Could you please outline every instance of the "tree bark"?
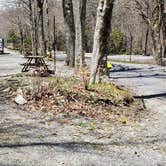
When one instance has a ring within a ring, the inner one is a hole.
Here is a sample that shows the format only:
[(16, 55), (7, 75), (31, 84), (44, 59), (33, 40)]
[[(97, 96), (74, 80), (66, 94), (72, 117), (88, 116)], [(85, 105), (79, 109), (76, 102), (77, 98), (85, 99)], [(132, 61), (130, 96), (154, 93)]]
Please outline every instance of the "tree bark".
[[(134, 40), (132, 33), (130, 33), (130, 55), (134, 54), (133, 53), (133, 38)], [(130, 61), (131, 63), (131, 59), (130, 57)]]
[[(166, 58), (166, 2), (163, 0), (161, 0), (161, 4), (160, 9), (161, 7), (162, 21), (162, 58)], [(165, 65), (166, 65), (166, 64), (162, 64)]]
[(103, 71), (107, 68), (107, 62), (108, 46), (108, 42), (110, 37), (111, 27), (112, 14), (114, 2), (114, 0), (99, 0), (99, 3), (97, 11), (97, 19), (94, 37), (93, 56), (92, 54), (91, 69), (90, 80), (90, 84), (96, 83), (98, 81), (97, 78), (97, 74), (100, 79), (101, 74), (102, 75), (104, 75)]
[(146, 34), (145, 39), (144, 51), (144, 55), (147, 56), (148, 52), (148, 46), (149, 32), (149, 26), (147, 26)]
[(33, 56), (37, 56), (38, 54), (38, 49), (37, 42), (38, 44), (37, 29), (37, 19), (36, 4), (36, 0), (29, 0), (29, 6), (30, 14), (31, 30), (32, 47), (32, 52)]
[(151, 33), (153, 45), (153, 54), (155, 58), (157, 64), (159, 65), (163, 65), (163, 59), (165, 52), (165, 48), (166, 48), (164, 40), (166, 38), (165, 35), (164, 29), (165, 25), (164, 20), (165, 20), (164, 7), (164, 0), (153, 0), (153, 7), (152, 18)]
[(85, 55), (84, 57), (85, 53), (84, 51), (85, 49), (85, 43), (84, 45), (85, 37), (85, 32), (86, 16), (86, 6), (87, 0), (79, 0), (76, 2), (77, 6), (76, 4), (75, 21), (75, 25), (76, 35), (75, 46), (76, 44), (75, 51), (75, 68), (77, 72), (79, 69), (80, 68), (85, 64)]
[(75, 63), (75, 27), (74, 20), (73, 5), (72, 0), (62, 0), (63, 13), (64, 17), (65, 26), (66, 32), (66, 49), (67, 55), (66, 64), (70, 66), (70, 67), (74, 67)]
[(20, 39), (20, 49), (19, 50), (22, 55), (24, 52), (24, 35), (23, 26), (19, 15), (18, 17), (18, 27)]
[(51, 53), (52, 49), (51, 37), (51, 33), (50, 30), (51, 32), (50, 25), (50, 16), (49, 9), (50, 11), (49, 5), (49, 1), (47, 0), (45, 1), (46, 5), (46, 13), (47, 21), (46, 25), (47, 29), (47, 39), (46, 48), (46, 52), (48, 49), (48, 51), (50, 58), (52, 57)]
[(38, 33), (39, 41), (38, 45), (39, 43), (40, 53), (39, 51), (40, 56), (44, 56), (46, 55), (45, 46), (45, 42), (44, 27), (44, 21), (43, 10), (44, 0), (37, 0), (37, 6), (38, 22)]
[[(148, 47), (149, 33), (149, 24), (147, 24), (146, 34), (145, 39), (144, 51), (144, 55), (147, 56), (148, 52)], [(150, 7), (148, 4), (146, 7), (146, 15), (149, 16), (150, 8)]]
[[(137, 9), (139, 10), (140, 14), (142, 17), (146, 22), (149, 27), (151, 35), (152, 41), (152, 50), (154, 58), (155, 58), (156, 64), (161, 65), (163, 65), (163, 57), (165, 57), (166, 51), (166, 41), (165, 43), (166, 35), (166, 23), (165, 18), (166, 20), (166, 16), (165, 11), (166, 13), (165, 6), (165, 0), (156, 0), (146, 1), (147, 9), (147, 11), (145, 12), (143, 11), (143, 7), (141, 3), (137, 0), (135, 0), (138, 6)], [(151, 5), (152, 9), (150, 11), (149, 8)]]
[(17, 14), (17, 24), (19, 33), (20, 41), (20, 46), (19, 50), (22, 55), (24, 52), (24, 34), (23, 25), (24, 27), (23, 23), (23, 19), (22, 16), (23, 18), (23, 13), (21, 9), (21, 4), (22, 3), (18, 2), (18, 6), (19, 14)]
[(20, 53), (23, 54), (24, 52), (24, 34), (23, 29), (21, 24), (20, 26), (22, 27), (19, 28), (20, 38)]

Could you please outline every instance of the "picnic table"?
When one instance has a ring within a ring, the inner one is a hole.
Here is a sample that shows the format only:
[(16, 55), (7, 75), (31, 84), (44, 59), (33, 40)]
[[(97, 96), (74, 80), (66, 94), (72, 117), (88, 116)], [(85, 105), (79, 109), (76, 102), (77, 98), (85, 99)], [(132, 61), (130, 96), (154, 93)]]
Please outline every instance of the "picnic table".
[(27, 56), (27, 60), (26, 63), (22, 64), (23, 66), (22, 72), (26, 72), (30, 70), (30, 68), (39, 67), (43, 67), (44, 70), (48, 71), (48, 65), (45, 63), (44, 58), (45, 57), (39, 56)]

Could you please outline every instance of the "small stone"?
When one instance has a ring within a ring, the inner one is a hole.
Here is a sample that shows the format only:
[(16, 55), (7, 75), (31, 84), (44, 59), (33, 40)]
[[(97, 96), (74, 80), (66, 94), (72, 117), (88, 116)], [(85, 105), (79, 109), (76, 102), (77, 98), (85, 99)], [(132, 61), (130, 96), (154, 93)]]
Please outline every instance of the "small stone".
[(2, 91), (5, 92), (7, 93), (10, 92), (11, 89), (9, 88), (6, 89)]
[(27, 103), (27, 102), (23, 97), (23, 96), (19, 94), (19, 95), (16, 96), (14, 101), (19, 105), (23, 105)]

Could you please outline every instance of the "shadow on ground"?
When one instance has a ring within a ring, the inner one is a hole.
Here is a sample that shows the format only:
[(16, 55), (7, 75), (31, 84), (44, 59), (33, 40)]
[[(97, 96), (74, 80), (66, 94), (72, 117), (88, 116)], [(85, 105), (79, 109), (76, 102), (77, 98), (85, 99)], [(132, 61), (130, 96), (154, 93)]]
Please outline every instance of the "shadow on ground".
[(119, 146), (128, 145), (132, 146), (139, 145), (151, 145), (155, 143), (161, 143), (166, 141), (166, 138), (149, 138), (147, 137), (148, 140), (142, 141), (133, 142), (133, 141), (120, 142), (120, 141), (109, 143), (100, 143), (82, 142), (64, 142), (60, 143), (46, 142), (36, 142), (32, 143), (14, 144), (5, 144), (7, 145), (0, 144), (0, 149), (5, 148), (14, 148), (31, 147), (38, 147), (42, 146), (49, 147), (60, 147), (69, 151), (74, 151), (87, 150), (91, 148), (95, 149), (95, 148), (103, 146), (103, 147), (108, 146)]
[(9, 55), (11, 53), (6, 52), (4, 53), (0, 53), (0, 55)]
[[(129, 72), (134, 74), (136, 75), (129, 76), (131, 75), (116, 77), (118, 76), (114, 77), (112, 76), (113, 79), (117, 79), (130, 78), (155, 78), (166, 79), (166, 74), (158, 73), (151, 73), (151, 69), (152, 71), (153, 67), (146, 68), (149, 70), (149, 74), (143, 74), (142, 75), (142, 70), (141, 68), (137, 68), (131, 67), (120, 65), (113, 65), (113, 69), (111, 71), (112, 73), (117, 72)], [(148, 71), (146, 72), (148, 73)]]
[(134, 96), (135, 98), (140, 99), (147, 99), (158, 98), (162, 98), (160, 97), (165, 98), (166, 98), (166, 92), (164, 93), (156, 94), (148, 95), (138, 96)]

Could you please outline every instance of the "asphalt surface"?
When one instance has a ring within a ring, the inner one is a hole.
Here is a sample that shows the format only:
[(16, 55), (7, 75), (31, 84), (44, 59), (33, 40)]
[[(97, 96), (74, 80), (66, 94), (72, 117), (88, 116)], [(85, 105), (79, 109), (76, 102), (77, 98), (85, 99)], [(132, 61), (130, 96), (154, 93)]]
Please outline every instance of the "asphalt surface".
[(125, 87), (125, 88), (129, 88), (131, 90), (135, 93), (136, 97), (141, 98), (143, 99), (148, 110), (159, 111), (166, 113), (166, 67), (161, 67), (153, 65), (137, 64), (132, 64), (114, 63), (114, 67), (111, 73), (111, 76), (113, 80), (114, 81), (118, 84)]
[(11, 54), (5, 53), (7, 54), (0, 54), (0, 77), (14, 74), (19, 73), (20, 73), (22, 68), (21, 63), (25, 62), (24, 58), (21, 56), (15, 53)]

